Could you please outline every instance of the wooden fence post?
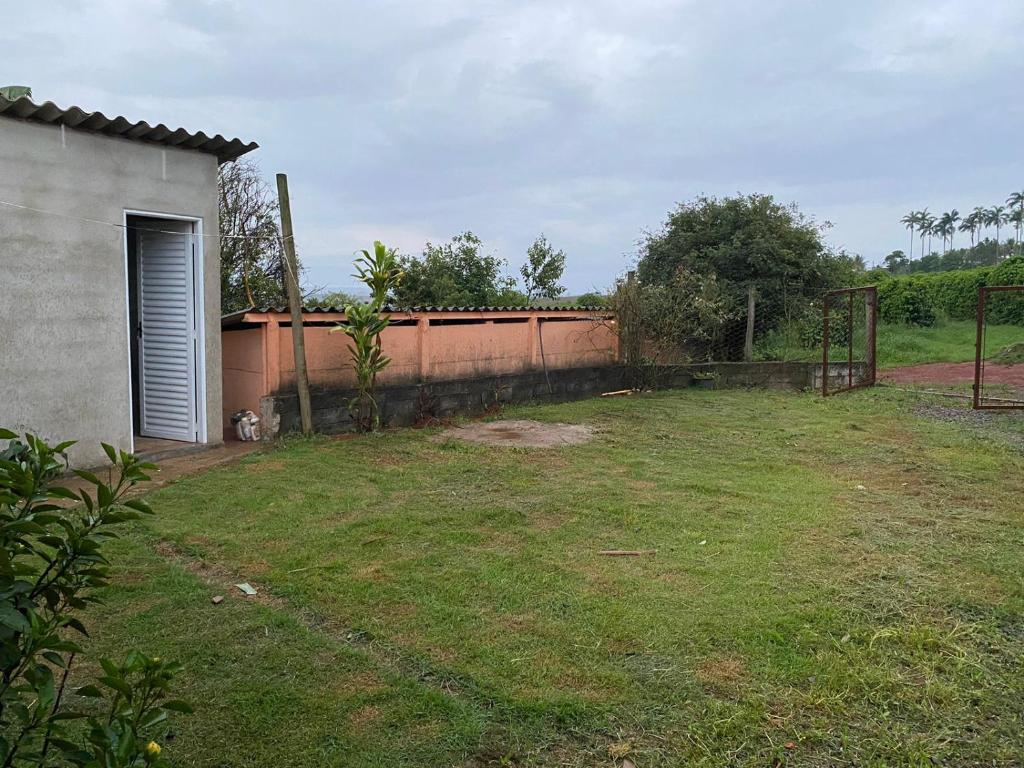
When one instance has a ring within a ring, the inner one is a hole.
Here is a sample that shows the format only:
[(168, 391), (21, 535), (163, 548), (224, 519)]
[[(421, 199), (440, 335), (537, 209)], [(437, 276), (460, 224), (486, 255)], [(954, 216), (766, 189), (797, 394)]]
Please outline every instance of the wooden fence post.
[(279, 207), (285, 266), (285, 284), (291, 318), (293, 346), (301, 424), (303, 435), (311, 435), (313, 431), (310, 395), (304, 343), (304, 330), (302, 312), (302, 302), (298, 282), (297, 264), (286, 174), (278, 173), (276, 177), (279, 199)]
[(747, 308), (747, 317), (744, 350), (744, 362), (750, 362), (753, 360), (753, 350), (755, 323), (756, 295), (754, 285), (752, 284), (748, 287)]

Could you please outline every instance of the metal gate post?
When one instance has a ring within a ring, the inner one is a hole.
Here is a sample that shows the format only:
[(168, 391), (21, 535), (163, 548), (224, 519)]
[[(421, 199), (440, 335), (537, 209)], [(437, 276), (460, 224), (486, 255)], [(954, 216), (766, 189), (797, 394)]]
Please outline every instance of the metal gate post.
[(981, 408), (981, 384), (983, 360), (984, 332), (984, 318), (986, 295), (986, 290), (984, 286), (979, 286), (976, 315), (976, 341), (975, 374), (973, 388), (973, 409), (977, 410)]

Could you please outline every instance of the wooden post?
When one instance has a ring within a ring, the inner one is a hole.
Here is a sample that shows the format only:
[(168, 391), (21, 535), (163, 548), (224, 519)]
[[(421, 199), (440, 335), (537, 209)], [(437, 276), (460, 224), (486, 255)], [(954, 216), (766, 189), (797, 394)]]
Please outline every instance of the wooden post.
[(753, 349), (755, 322), (755, 311), (756, 303), (755, 288), (753, 284), (748, 287), (747, 308), (747, 318), (744, 351), (744, 362), (750, 362), (753, 360)]
[(276, 177), (279, 199), (279, 208), (284, 255), (284, 266), (285, 284), (291, 318), (293, 347), (295, 363), (297, 387), (302, 431), (304, 435), (311, 435), (313, 431), (310, 395), (304, 344), (304, 332), (301, 297), (299, 287), (290, 204), (286, 174), (278, 173)]

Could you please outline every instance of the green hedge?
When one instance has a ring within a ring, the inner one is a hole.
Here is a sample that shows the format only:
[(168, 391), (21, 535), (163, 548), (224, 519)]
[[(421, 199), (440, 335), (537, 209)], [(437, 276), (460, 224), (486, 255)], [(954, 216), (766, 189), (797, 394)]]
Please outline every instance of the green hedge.
[[(933, 325), (938, 315), (958, 320), (970, 320), (976, 317), (978, 288), (985, 285), (1024, 285), (1024, 257), (1014, 257), (995, 267), (982, 267), (973, 269), (886, 278), (879, 282), (879, 315), (883, 322), (928, 326)], [(1010, 323), (1024, 325), (1024, 294), (994, 298), (990, 303), (989, 323)]]

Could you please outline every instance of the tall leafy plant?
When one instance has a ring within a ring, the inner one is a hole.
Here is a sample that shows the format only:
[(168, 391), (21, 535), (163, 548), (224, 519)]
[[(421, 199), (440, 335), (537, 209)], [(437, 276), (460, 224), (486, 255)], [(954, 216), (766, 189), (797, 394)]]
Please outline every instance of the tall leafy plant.
[(349, 409), (359, 431), (372, 431), (380, 427), (380, 408), (375, 396), (376, 378), (392, 361), (382, 351), (382, 334), (389, 324), (389, 318), (382, 313), (388, 301), (400, 284), (403, 274), (394, 249), (388, 249), (379, 241), (375, 241), (373, 253), (363, 250), (355, 262), (356, 272), (354, 276), (370, 289), (370, 301), (364, 304), (351, 304), (346, 307), (346, 320), (331, 331), (343, 332), (350, 338), (349, 349), (357, 380), (357, 394), (349, 403)]
[[(92, 592), (107, 583), (108, 562), (102, 551), (105, 543), (116, 536), (112, 528), (152, 512), (143, 500), (126, 497), (154, 466), (104, 444), (112, 465), (105, 481), (91, 472), (75, 472), (93, 488), (76, 492), (55, 483), (69, 468), (65, 452), (72, 442), (51, 446), (30, 433), (21, 438), (9, 430), (0, 429), (0, 440), (8, 443), (0, 452), (0, 766), (71, 765), (108, 768), (165, 765), (160, 744), (148, 736), (172, 712), (189, 712), (188, 704), (168, 698), (170, 684), (181, 665), (133, 651), (120, 663), (101, 658), (102, 675), (94, 683), (71, 689), (67, 684), (74, 662), (84, 654), (74, 635), (86, 635), (86, 628), (76, 614), (99, 599)], [(83, 719), (87, 727), (68, 729), (68, 722)]]

